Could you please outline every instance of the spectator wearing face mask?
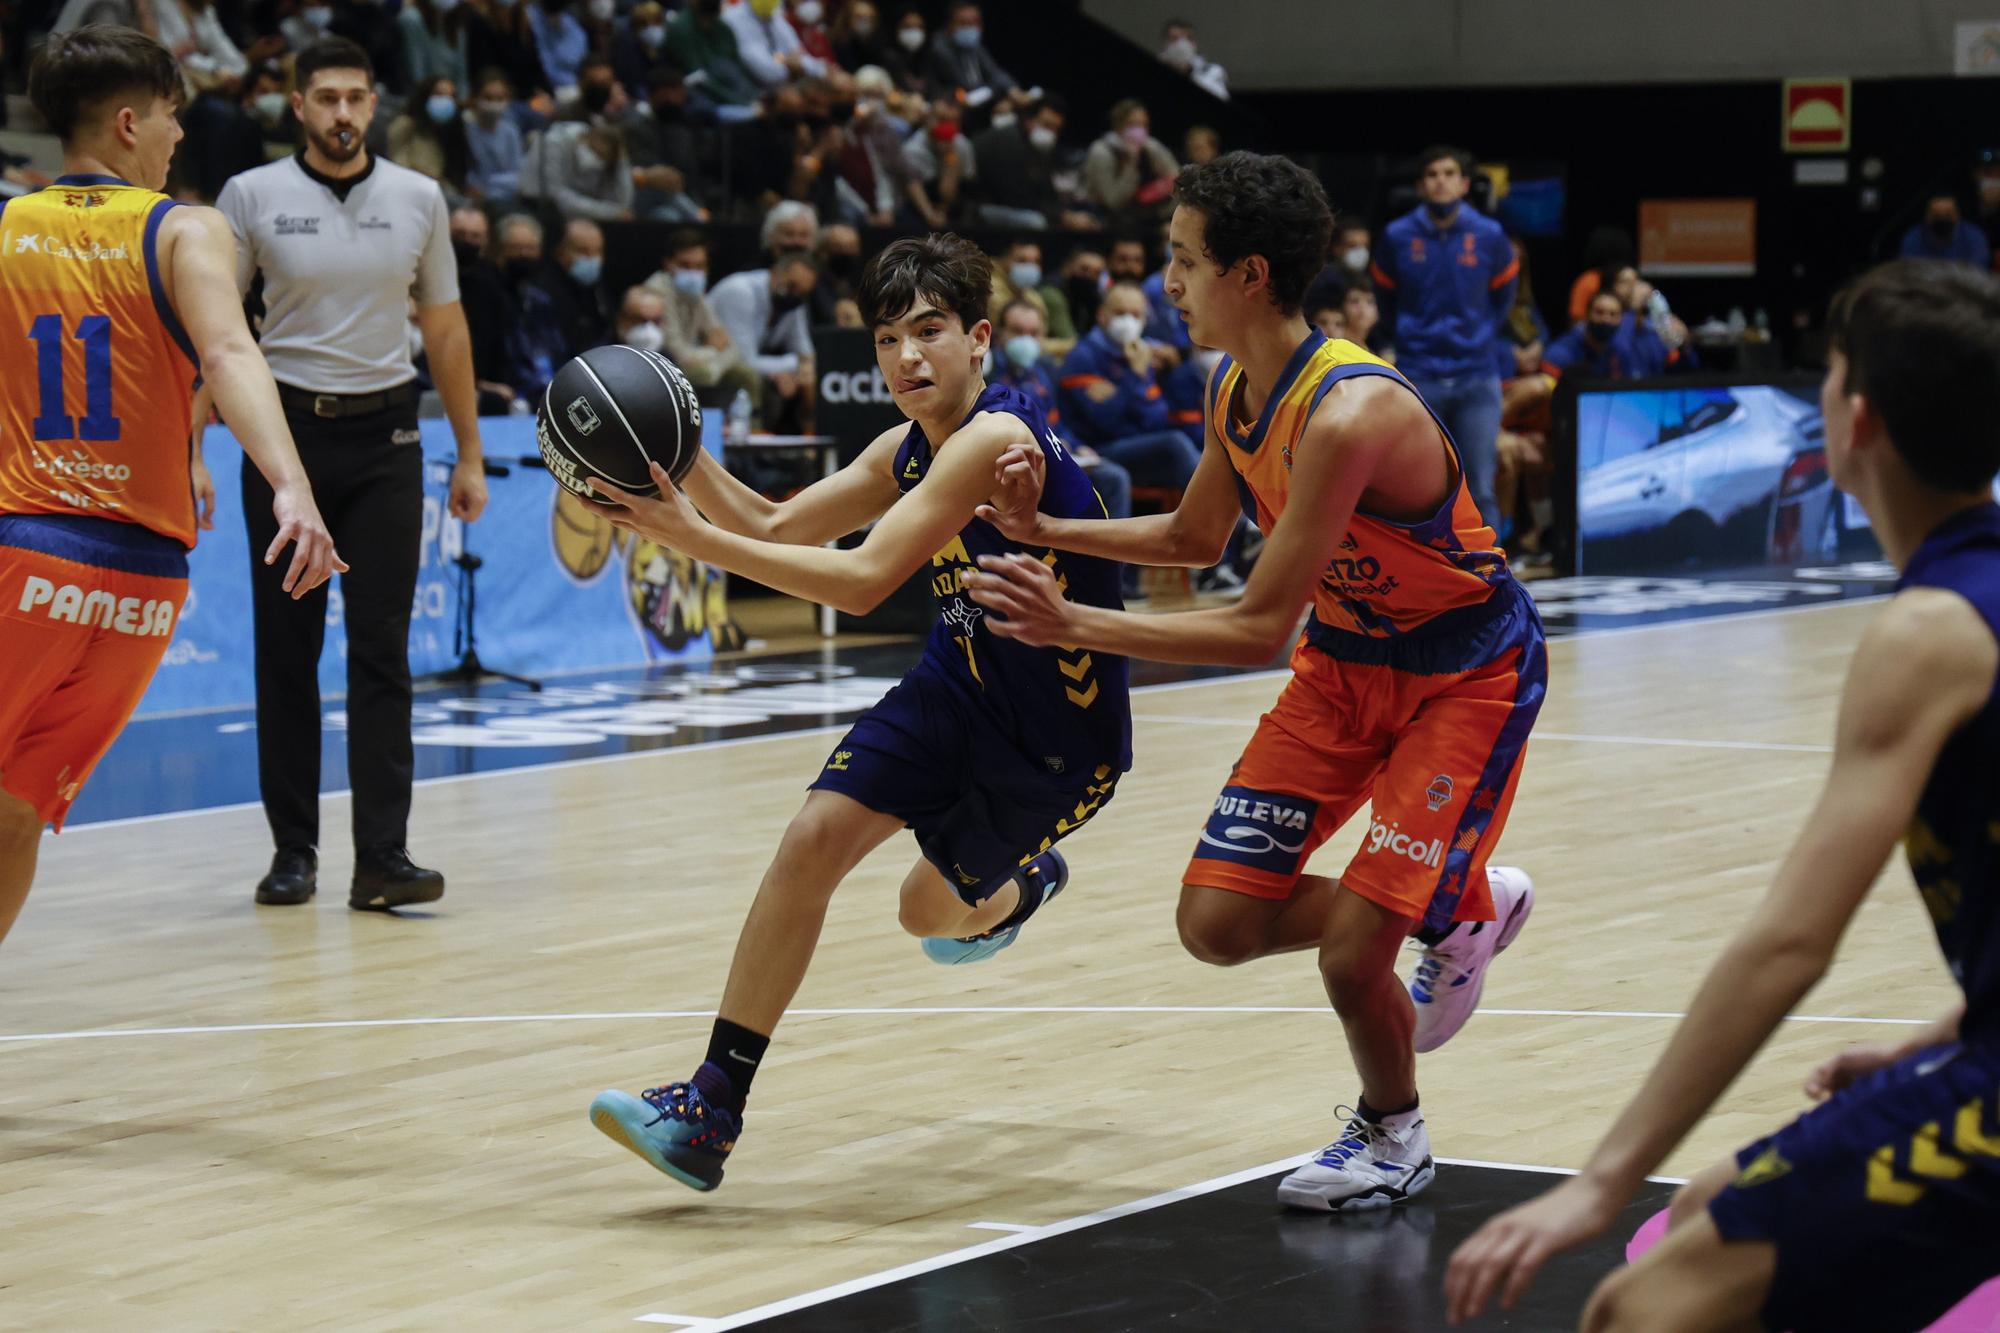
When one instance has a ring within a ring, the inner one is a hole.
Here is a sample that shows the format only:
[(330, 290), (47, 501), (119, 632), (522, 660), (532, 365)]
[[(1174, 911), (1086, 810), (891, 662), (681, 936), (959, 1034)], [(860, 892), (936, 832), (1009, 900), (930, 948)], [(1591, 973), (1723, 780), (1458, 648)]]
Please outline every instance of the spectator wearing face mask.
[(1012, 122), (997, 123), (970, 140), (979, 166), (979, 221), (988, 226), (1042, 231), (1057, 225), (1074, 229), (1095, 224), (1090, 215), (1064, 209), (1054, 184), (1060, 133), (1066, 120), (1067, 104), (1052, 93), (1024, 107)]
[(576, 7), (576, 16), (585, 33), (589, 57), (608, 60), (619, 34), (619, 15), (618, 0), (582, 0)]
[(653, 221), (690, 222), (706, 220), (707, 210), (700, 201), (706, 191), (698, 176), (699, 154), (695, 132), (686, 115), (689, 97), (682, 74), (667, 64), (652, 72), (646, 101), (629, 110), (621, 124), (636, 185), (633, 208), (636, 215)]
[(891, 51), (895, 49), (894, 37), (884, 23), (881, 8), (872, 0), (847, 0), (838, 7), (828, 33), (834, 61), (853, 74), (869, 66), (882, 68)]
[(805, 53), (821, 61), (824, 69), (829, 72), (839, 68), (826, 21), (826, 6), (823, 0), (787, 0), (786, 16), (798, 38)]
[(666, 56), (685, 73), (690, 90), (714, 108), (717, 119), (727, 124), (754, 118), (759, 87), (741, 60), (734, 32), (721, 18), (721, 0), (693, 0), (667, 21)]
[(643, 285), (635, 285), (625, 290), (613, 326), (612, 342), (649, 352), (663, 352), (665, 343), (663, 326), (665, 315), (664, 301), (657, 292)]
[(990, 114), (990, 104), (1015, 90), (1015, 81), (983, 46), (983, 15), (979, 5), (968, 0), (960, 0), (950, 6), (946, 25), (931, 43), (922, 67), (926, 91), (932, 99), (950, 98), (974, 113)]
[(933, 231), (946, 229), (958, 213), (965, 192), (976, 176), (976, 159), (971, 141), (962, 134), (961, 108), (956, 101), (940, 99), (932, 103), (925, 125), (913, 133), (902, 146), (911, 174), (906, 201), (910, 215), (905, 218), (906, 225), (926, 227)]
[(1147, 309), (1144, 293), (1135, 282), (1115, 282), (1106, 293), (1097, 314), (1096, 326), (1081, 338), (1063, 362), (1058, 379), (1059, 401), (1068, 435), (1125, 467), (1137, 484), (1180, 489), (1188, 483), (1199, 460), (1199, 452), (1170, 421), (1150, 349), (1143, 337)]
[(643, 105), (647, 100), (652, 78), (660, 70), (674, 68), (666, 53), (667, 15), (659, 0), (641, 0), (629, 12), (613, 19), (608, 53), (619, 81), (634, 102)]
[(809, 320), (814, 325), (833, 324), (835, 310), (843, 300), (855, 300), (863, 261), (860, 233), (852, 224), (836, 222), (821, 228), (813, 253), (819, 276), (811, 294)]
[[(205, 96), (186, 112), (187, 137), (176, 155), (175, 167), (203, 199), (214, 200), (229, 177), (265, 164), (270, 158), (266, 143), (291, 142), (296, 139), (296, 121), (290, 117), (284, 74), (274, 61), (266, 61), (252, 68), (235, 99)], [(26, 180), (16, 183), (11, 176), (0, 184), (0, 198), (26, 192), (30, 187)]]
[(582, 64), (589, 55), (589, 37), (572, 10), (571, 0), (528, 0), (528, 18), (545, 77), (559, 99), (566, 98), (576, 89)]
[(1591, 302), (1586, 319), (1548, 344), (1542, 368), (1550, 387), (1563, 375), (1600, 379), (1645, 378), (1665, 373), (1669, 352), (1650, 325), (1631, 316), (1613, 292), (1600, 292)]
[(644, 285), (662, 299), (663, 351), (699, 390), (718, 389), (714, 394), (703, 392), (704, 401), (729, 402), (738, 388), (748, 390), (753, 401), (759, 401), (764, 392), (762, 379), (744, 361), (741, 353), (707, 301), (708, 247), (702, 233), (684, 228), (670, 235), (661, 269), (647, 278)]
[(1963, 220), (1958, 198), (1950, 192), (1938, 192), (1927, 201), (1924, 219), (1906, 232), (1901, 242), (1900, 255), (1906, 258), (1922, 258), (1957, 261), (1973, 264), (1983, 269), (1991, 266), (1992, 253), (1986, 238), (1979, 228)]
[(460, 0), (407, 0), (395, 17), (402, 44), (405, 75), (413, 89), (437, 78), (449, 79), (455, 87), (468, 87), (471, 76), (468, 60), (468, 14)]
[(1308, 287), (1304, 300), (1307, 305), (1340, 303), (1346, 291), (1358, 282), (1368, 282), (1373, 247), (1371, 230), (1365, 219), (1346, 214), (1337, 221), (1327, 264)]
[(924, 55), (930, 45), (930, 36), (924, 14), (912, 5), (904, 5), (897, 14), (893, 36), (893, 47), (885, 51), (878, 63), (888, 72), (898, 88), (907, 93), (922, 94), (925, 88)]
[(578, 103), (572, 116), (544, 130), (539, 149), (523, 168), (531, 186), (566, 219), (626, 220), (632, 218), (636, 188), (619, 122), (630, 105), (608, 61), (590, 60), (581, 67)]
[(1157, 56), (1162, 62), (1217, 99), (1226, 101), (1229, 97), (1226, 71), (1219, 65), (1202, 57), (1197, 50), (1194, 24), (1177, 18), (1166, 21), (1162, 30), (1162, 46)]
[(496, 70), (484, 76), (476, 95), (471, 115), (462, 122), (468, 150), (466, 190), (469, 197), (497, 207), (508, 207), (518, 198), (524, 150), (522, 133), (509, 113), (514, 91), (505, 76)]
[(813, 355), (807, 308), (817, 275), (809, 256), (787, 252), (769, 268), (739, 272), (717, 282), (708, 294), (709, 305), (748, 364), (762, 376), (766, 385), (764, 419), (767, 429), (804, 431), (811, 423), (813, 382)]
[(1110, 132), (1092, 144), (1086, 154), (1082, 174), (1085, 197), (1108, 223), (1132, 225), (1170, 201), (1172, 182), (1178, 166), (1170, 150), (1151, 135), (1149, 113), (1140, 102), (1128, 98), (1114, 105), (1110, 114)]
[(389, 124), (386, 157), (440, 183), (450, 200), (465, 199), (469, 164), (468, 140), (456, 96), (456, 87), (448, 77), (436, 76), (417, 84), (403, 112)]
[[(914, 174), (902, 148), (907, 131), (886, 112), (881, 96), (867, 94), (887, 91), (887, 75), (875, 68), (866, 81), (860, 76), (855, 81), (858, 98), (846, 116), (835, 166), (851, 192), (853, 205), (867, 225), (886, 228), (894, 225), (899, 204), (906, 199)], [(833, 109), (836, 122), (842, 118), (839, 105)]]
[(1080, 331), (1095, 324), (1103, 293), (1108, 283), (1107, 261), (1104, 254), (1080, 245), (1066, 257), (1062, 266), (1062, 289), (1070, 308), (1073, 326)]
[(1060, 286), (1047, 280), (1042, 261), (1042, 247), (1034, 238), (1023, 237), (1014, 240), (1000, 264), (994, 265), (991, 306), (996, 322), (1007, 307), (1018, 302), (1035, 311), (1044, 357), (1057, 360), (1066, 355), (1076, 342), (1077, 333), (1067, 298)]
[(739, 57), (752, 76), (766, 88), (776, 88), (805, 76), (822, 77), (828, 71), (826, 62), (807, 53), (783, 11), (780, 0), (741, 0), (724, 7), (722, 19), (735, 35)]
[(1473, 159), (1464, 150), (1438, 145), (1419, 155), (1417, 184), (1423, 203), (1387, 227), (1370, 270), (1393, 327), (1399, 367), (1450, 432), (1472, 497), (1488, 523), (1497, 522), (1494, 477), (1501, 412), (1500, 380), (1493, 370), (1491, 350), (1495, 332), (1512, 308), (1519, 267), (1503, 228), (1466, 202)]
[(501, 267), (508, 299), (507, 346), (504, 379), (521, 399), (533, 402), (572, 353), (552, 299), (542, 282), (544, 271), (544, 233), (538, 220), (526, 214), (513, 214), (502, 218), (497, 229)]
[(518, 397), (508, 379), (508, 329), (510, 299), (501, 271), (487, 256), (491, 231), (486, 214), (476, 207), (462, 206), (451, 212), (449, 222), (461, 296), (471, 340), (471, 352), (480, 415), (505, 414)]
[[(467, 65), (481, 85), (493, 71), (507, 80), (515, 96), (528, 97), (546, 85), (527, 8), (522, 0), (462, 0), (462, 8), (466, 10)], [(519, 123), (517, 113), (517, 127), (525, 131), (534, 126)]]
[(604, 249), (603, 232), (595, 222), (580, 218), (567, 223), (550, 262), (543, 266), (534, 283), (550, 298), (550, 319), (561, 332), (567, 357), (607, 342), (610, 328), (601, 287)]

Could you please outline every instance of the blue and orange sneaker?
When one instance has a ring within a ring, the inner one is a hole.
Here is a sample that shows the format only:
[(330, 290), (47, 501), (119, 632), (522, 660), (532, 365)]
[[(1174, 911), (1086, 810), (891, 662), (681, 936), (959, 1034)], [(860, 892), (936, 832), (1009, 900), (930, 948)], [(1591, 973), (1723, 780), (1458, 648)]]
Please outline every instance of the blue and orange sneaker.
[(973, 963), (990, 957), (1012, 944), (1026, 921), (1062, 891), (1069, 877), (1069, 869), (1064, 856), (1052, 849), (1031, 859), (1017, 877), (1023, 896), (1023, 904), (1004, 923), (981, 935), (965, 938), (927, 938), (922, 941), (923, 952), (934, 962), (946, 965)]
[(737, 1112), (711, 1105), (693, 1083), (676, 1083), (644, 1091), (636, 1097), (620, 1090), (606, 1090), (593, 1099), (589, 1113), (592, 1124), (600, 1131), (669, 1176), (698, 1191), (714, 1190), (722, 1181), (723, 1165), (741, 1132), (742, 1118)]

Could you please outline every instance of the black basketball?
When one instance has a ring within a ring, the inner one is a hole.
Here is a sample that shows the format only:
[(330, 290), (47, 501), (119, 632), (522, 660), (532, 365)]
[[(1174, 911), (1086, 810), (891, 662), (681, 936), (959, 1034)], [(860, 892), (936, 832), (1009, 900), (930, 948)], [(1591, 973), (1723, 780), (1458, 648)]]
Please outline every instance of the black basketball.
[(628, 492), (653, 497), (660, 493), (647, 468), (656, 460), (677, 484), (693, 466), (701, 450), (701, 415), (692, 386), (667, 357), (617, 344), (590, 349), (566, 363), (547, 386), (537, 412), (537, 438), (541, 456), (558, 483), (578, 496), (597, 498), (588, 481), (594, 475)]

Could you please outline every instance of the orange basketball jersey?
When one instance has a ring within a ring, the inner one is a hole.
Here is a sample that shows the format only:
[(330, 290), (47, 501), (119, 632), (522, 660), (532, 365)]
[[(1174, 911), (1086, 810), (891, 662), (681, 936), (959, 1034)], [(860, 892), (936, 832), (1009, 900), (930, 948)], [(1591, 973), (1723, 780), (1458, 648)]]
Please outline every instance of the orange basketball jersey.
[[(1460, 477), (1453, 495), (1423, 522), (1407, 524), (1356, 512), (1348, 523), (1347, 537), (1316, 588), (1313, 614), (1320, 625), (1342, 634), (1381, 640), (1403, 639), (1446, 613), (1485, 604), (1498, 586), (1512, 582), (1508, 563), (1469, 495), (1455, 446), (1440, 422), (1438, 431)], [(1299, 347), (1249, 432), (1236, 425), (1234, 405), (1242, 386), (1242, 369), (1226, 356), (1213, 372), (1208, 391), (1209, 423), (1236, 473), (1245, 512), (1268, 533), (1288, 502), (1294, 452), (1316, 407), (1338, 381), (1361, 375), (1386, 375), (1408, 388), (1408, 383), (1386, 362), (1349, 341), (1328, 339), (1315, 330)]]
[(195, 514), (189, 471), (191, 396), (197, 369), (194, 349), (167, 300), (157, 266), (156, 235), (172, 200), (105, 175), (72, 175), (35, 194), (0, 201), (0, 448), (0, 513), (83, 515), (137, 524), (191, 547), (195, 540)]

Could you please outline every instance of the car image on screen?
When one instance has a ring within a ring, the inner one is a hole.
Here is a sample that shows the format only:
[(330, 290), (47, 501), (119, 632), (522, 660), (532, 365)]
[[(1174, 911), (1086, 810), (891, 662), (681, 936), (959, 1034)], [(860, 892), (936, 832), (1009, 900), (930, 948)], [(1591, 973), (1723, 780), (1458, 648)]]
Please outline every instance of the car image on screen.
[[(1797, 545), (1798, 513), (1779, 524), (1780, 502), (1790, 498), (1785, 489), (1821, 491), (1823, 467), (1814, 475), (1812, 462), (1819, 452), (1817, 406), (1798, 394), (1768, 384), (1591, 392), (1580, 395), (1577, 409), (1578, 521), (1585, 572), (1656, 570), (1690, 564), (1761, 564), (1785, 559)], [(1809, 521), (1798, 525), (1816, 533), (1819, 526)]]

